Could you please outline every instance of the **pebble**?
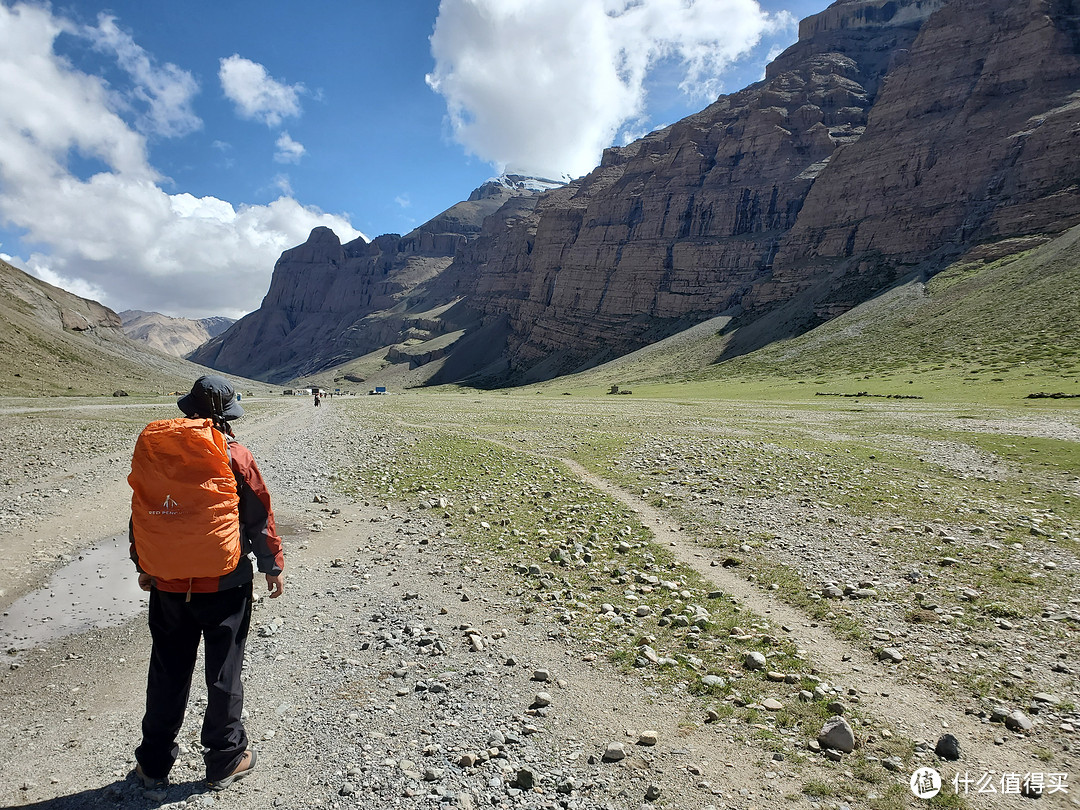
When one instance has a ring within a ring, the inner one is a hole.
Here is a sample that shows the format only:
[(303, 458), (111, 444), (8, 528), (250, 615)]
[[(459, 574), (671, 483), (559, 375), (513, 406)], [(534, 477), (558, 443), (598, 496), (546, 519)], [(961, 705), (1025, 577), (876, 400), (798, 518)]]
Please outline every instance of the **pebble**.
[(624, 744), (620, 742), (609, 742), (606, 746), (602, 757), (603, 761), (610, 762), (620, 761), (625, 758), (626, 754)]
[(757, 651), (753, 651), (746, 654), (744, 658), (744, 665), (747, 669), (754, 670), (759, 670), (764, 669), (767, 665), (767, 661), (765, 655)]
[(935, 747), (935, 754), (943, 760), (956, 761), (960, 759), (960, 745), (958, 740), (953, 734), (944, 734), (938, 740)]
[(854, 732), (846, 720), (841, 716), (835, 715), (825, 722), (817, 737), (817, 741), (822, 748), (835, 750), (844, 753), (851, 753), (854, 749), (855, 743)]

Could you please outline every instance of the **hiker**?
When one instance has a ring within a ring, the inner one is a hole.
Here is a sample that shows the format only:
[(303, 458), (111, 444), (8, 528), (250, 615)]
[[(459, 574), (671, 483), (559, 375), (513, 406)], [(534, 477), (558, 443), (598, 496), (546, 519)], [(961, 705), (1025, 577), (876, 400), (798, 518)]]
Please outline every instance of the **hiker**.
[(314, 395), (314, 406), (319, 408), (320, 404), (320, 395), (317, 391)]
[(177, 736), (184, 718), (200, 637), (203, 641), (208, 698), (201, 734), (208, 787), (219, 791), (250, 774), (257, 764), (242, 721), (243, 695), (241, 672), (251, 615), (254, 574), (250, 554), (265, 578), (271, 599), (281, 595), (284, 587), (282, 541), (277, 533), (266, 484), (250, 451), (234, 439), (229, 422), (244, 415), (231, 384), (221, 376), (207, 375), (196, 380), (190, 392), (176, 402), (185, 417), (153, 422), (138, 437), (129, 482), (133, 488), (130, 554), (137, 567), (139, 587), (149, 592), (149, 626), (152, 640), (141, 743), (135, 751), (136, 775), (146, 789), (160, 790), (169, 786), (168, 775), (178, 756)]

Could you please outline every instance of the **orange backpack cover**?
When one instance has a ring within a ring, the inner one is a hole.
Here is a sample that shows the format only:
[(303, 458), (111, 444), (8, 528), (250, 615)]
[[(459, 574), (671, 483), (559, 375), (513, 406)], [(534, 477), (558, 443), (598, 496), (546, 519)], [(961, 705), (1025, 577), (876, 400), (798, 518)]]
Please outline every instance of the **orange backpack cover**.
[(213, 428), (211, 419), (178, 418), (151, 422), (141, 433), (136, 443), (128, 482), (133, 491), (132, 502), (133, 535), (140, 568), (153, 577), (164, 579), (181, 579), (222, 576), (232, 571), (239, 561), (241, 550), (237, 482), (232, 470), (225, 436)]

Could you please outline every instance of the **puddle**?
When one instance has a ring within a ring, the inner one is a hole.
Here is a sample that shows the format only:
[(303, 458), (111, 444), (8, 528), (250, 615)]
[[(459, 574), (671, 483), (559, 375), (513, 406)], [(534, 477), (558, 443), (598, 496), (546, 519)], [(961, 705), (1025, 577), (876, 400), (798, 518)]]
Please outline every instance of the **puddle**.
[(0, 651), (27, 650), (67, 636), (96, 628), (119, 625), (138, 614), (145, 606), (149, 596), (138, 588), (136, 571), (128, 556), (128, 542), (125, 538), (112, 540), (79, 553), (69, 564), (54, 573), (45, 586), (16, 600), (0, 616)]

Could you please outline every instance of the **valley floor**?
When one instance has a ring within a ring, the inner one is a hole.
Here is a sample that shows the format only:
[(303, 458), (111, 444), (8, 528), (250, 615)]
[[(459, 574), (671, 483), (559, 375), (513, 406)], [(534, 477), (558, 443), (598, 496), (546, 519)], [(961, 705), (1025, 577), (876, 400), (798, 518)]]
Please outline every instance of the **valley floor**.
[[(920, 766), (938, 770), (946, 787), (929, 806), (1020, 807), (1022, 778), (1045, 782), (1040, 806), (1080, 807), (1080, 411), (1049, 404), (1011, 410), (896, 403), (763, 404), (467, 393), (327, 399), (317, 411), (307, 399), (247, 399), (237, 434), (254, 452), (269, 482), (287, 553), (287, 593), (256, 605), (246, 671), (248, 730), (259, 751), (259, 770), (224, 794), (205, 793), (197, 743), (201, 688), (196, 684), (171, 789), (148, 796), (128, 778), (140, 723), (148, 646), (144, 612), (120, 623), (56, 639), (15, 643), (0, 676), (0, 805), (48, 808), (195, 806), (259, 807), (880, 808), (921, 807), (907, 783)], [(126, 536), (129, 450), (147, 420), (175, 416), (172, 401), (125, 404), (47, 400), (0, 402), (0, 607), (14, 615), (18, 602), (85, 550)], [(816, 750), (818, 731), (838, 711), (851, 723), (858, 746), (850, 754)], [(945, 732), (959, 739), (960, 760), (942, 761), (933, 750)]]

